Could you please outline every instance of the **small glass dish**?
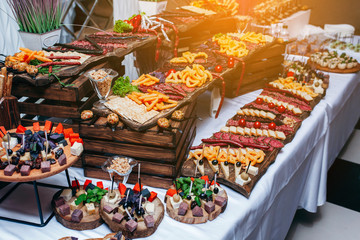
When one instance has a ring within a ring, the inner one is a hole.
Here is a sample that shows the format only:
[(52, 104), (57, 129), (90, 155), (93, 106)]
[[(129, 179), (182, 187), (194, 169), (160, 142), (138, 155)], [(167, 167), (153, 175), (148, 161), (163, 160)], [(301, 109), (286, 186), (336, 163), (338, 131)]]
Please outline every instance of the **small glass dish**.
[(107, 109), (104, 105), (109, 94), (112, 86), (113, 79), (118, 76), (118, 73), (112, 69), (108, 68), (100, 68), (102, 69), (97, 69), (91, 70), (85, 73), (85, 76), (88, 77), (99, 99), (100, 100), (94, 103), (94, 107), (100, 109)]
[[(125, 184), (126, 184), (127, 181), (129, 176), (132, 171), (133, 167), (137, 166), (137, 162), (134, 158), (118, 155), (115, 156), (109, 157), (103, 164), (101, 167), (103, 171), (108, 172), (111, 180), (114, 173), (115, 173), (119, 175), (121, 177), (123, 177), (122, 183)], [(113, 163), (113, 160), (117, 159), (118, 158), (126, 159), (130, 166), (129, 170), (125, 173), (119, 172), (119, 171), (115, 169), (111, 169), (110, 167)]]

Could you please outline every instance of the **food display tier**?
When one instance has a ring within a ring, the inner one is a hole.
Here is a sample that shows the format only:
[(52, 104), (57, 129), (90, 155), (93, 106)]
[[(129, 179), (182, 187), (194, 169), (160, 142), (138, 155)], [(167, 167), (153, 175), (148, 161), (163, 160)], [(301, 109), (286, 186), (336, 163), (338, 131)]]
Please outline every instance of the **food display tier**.
[[(135, 131), (127, 128), (121, 122), (113, 132), (110, 127), (106, 125), (106, 118), (102, 117), (98, 118), (95, 122), (88, 124), (84, 122), (80, 125), (80, 135), (84, 141), (84, 147), (83, 162), (86, 176), (105, 179), (109, 179), (109, 174), (103, 171), (100, 167), (107, 159), (109, 156), (118, 155), (123, 155), (135, 158), (141, 165), (142, 179), (150, 186), (168, 188), (174, 178), (178, 175), (182, 162), (186, 159), (188, 151), (195, 137), (196, 131), (196, 100), (180, 109), (185, 113), (185, 120), (181, 122), (170, 120), (170, 123), (173, 128), (179, 128), (171, 131), (167, 130), (163, 130), (156, 126), (142, 132)], [(129, 183), (135, 183), (137, 180), (137, 168), (135, 168), (129, 178)]]
[[(146, 239), (165, 239), (170, 237), (174, 239), (260, 239), (266, 236), (270, 239), (284, 239), (288, 231), (297, 208), (303, 208), (309, 211), (314, 212), (326, 202), (326, 183), (327, 171), (337, 156), (350, 135), (360, 115), (358, 104), (360, 100), (360, 74), (330, 74), (330, 85), (325, 97), (318, 105), (300, 128), (291, 143), (287, 144), (280, 152), (276, 160), (256, 185), (251, 195), (248, 199), (224, 185), (229, 198), (226, 211), (215, 220), (194, 226), (178, 223), (166, 215), (154, 235)], [(90, 232), (69, 231), (64, 234), (64, 227), (53, 219), (50, 223), (52, 227), (44, 228), (39, 232), (35, 227), (10, 223), (2, 224), (0, 231), (1, 236), (5, 239), (23, 239), (23, 232), (31, 234), (35, 239), (57, 239), (70, 235), (80, 239), (95, 238), (101, 238), (110, 232), (109, 228), (104, 224)], [(208, 111), (206, 107), (198, 108), (197, 113), (203, 120), (197, 123), (197, 135), (194, 144), (200, 144), (201, 139), (209, 136), (209, 130), (219, 130), (224, 124), (240, 107), (256, 98), (260, 91), (256, 91), (231, 99), (225, 98), (224, 107), (219, 119), (208, 118)], [(86, 179), (82, 169), (76, 168), (69, 168), (70, 174), (83, 183)], [(207, 107), (211, 94), (205, 93), (197, 99), (198, 105)], [(160, 200), (165, 198), (166, 189), (157, 189), (150, 187), (149, 191), (156, 191)], [(66, 174), (61, 173), (53, 177), (53, 181), (61, 182)], [(111, 181), (103, 181), (105, 187), (111, 186)], [(25, 209), (30, 205), (26, 200), (22, 204)], [(96, 182), (98, 179), (90, 179)], [(1, 189), (0, 193), (7, 189)], [(22, 232), (18, 231), (21, 226)], [(45, 181), (50, 182), (50, 178)]]
[[(19, 173), (15, 172), (14, 172), (12, 176), (5, 176), (4, 174), (4, 170), (0, 170), (0, 181), (9, 182), (25, 182), (34, 181), (49, 177), (57, 174), (67, 169), (73, 165), (77, 160), (78, 162), (79, 157), (70, 154), (70, 143), (67, 139), (68, 145), (64, 147), (64, 154), (66, 154), (67, 159), (67, 163), (61, 166), (60, 166), (58, 162), (55, 162), (57, 163), (51, 165), (51, 170), (52, 171), (43, 173), (42, 174), (41, 169), (32, 169), (29, 176), (21, 176), (20, 171)], [(33, 128), (31, 127), (27, 127), (28, 130), (33, 130)], [(16, 129), (12, 129), (14, 130), (9, 130), (9, 132), (15, 132)], [(19, 147), (15, 147), (17, 148), (14, 148), (14, 152), (19, 149)], [(0, 141), (1, 144), (3, 142), (1, 141)]]
[[(282, 70), (282, 64), (284, 60), (283, 52), (285, 52), (286, 44), (280, 43), (275, 41), (272, 43), (270, 43), (261, 48), (257, 51), (244, 58), (245, 65), (245, 70), (242, 81), (239, 88), (238, 95), (240, 95), (259, 89), (264, 88), (266, 84), (278, 77)], [(230, 69), (223, 73), (222, 76), (224, 77), (226, 84), (226, 97), (236, 97), (237, 95), (236, 93), (239, 85), (240, 77), (242, 73), (242, 63), (237, 63), (234, 70)]]
[[(72, 85), (64, 87), (58, 82), (57, 82), (45, 87), (37, 87), (25, 82), (18, 81), (13, 83), (12, 91), (12, 95), (16, 96), (19, 100), (18, 106), (20, 114), (24, 114), (21, 119), (21, 125), (32, 125), (32, 119), (36, 116), (80, 119), (80, 115), (82, 110), (91, 108), (93, 103), (98, 99), (94, 92), (90, 82), (86, 76), (82, 75), (81, 76), (68, 78), (62, 81), (63, 83)], [(95, 69), (105, 67), (110, 67), (116, 70), (122, 75), (125, 71), (123, 66), (121, 66), (121, 60), (115, 60), (118, 58), (114, 58), (110, 62), (102, 63), (92, 68)]]
[(344, 73), (342, 74), (349, 73), (358, 73), (356, 72), (360, 71), (360, 65), (359, 62), (356, 66), (356, 67), (349, 69), (348, 68), (344, 69), (340, 69), (338, 68), (332, 69), (328, 67), (324, 67), (319, 64), (309, 61), (309, 64), (314, 65), (316, 69), (327, 72), (338, 73)]

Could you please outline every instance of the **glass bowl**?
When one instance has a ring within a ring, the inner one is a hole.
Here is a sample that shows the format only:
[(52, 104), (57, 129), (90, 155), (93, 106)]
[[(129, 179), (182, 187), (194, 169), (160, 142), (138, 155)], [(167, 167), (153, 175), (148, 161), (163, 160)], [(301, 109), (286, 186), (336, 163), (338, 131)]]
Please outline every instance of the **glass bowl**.
[[(105, 161), (101, 167), (103, 171), (108, 172), (111, 180), (114, 173), (115, 173), (121, 177), (123, 177), (122, 183), (125, 184), (126, 184), (127, 181), (129, 176), (132, 171), (133, 167), (134, 167), (137, 165), (137, 161), (134, 159), (133, 158), (119, 155), (117, 155), (109, 158)], [(111, 161), (118, 158), (123, 158), (127, 160), (130, 166), (129, 170), (125, 173), (122, 173), (114, 169), (110, 169), (110, 166), (114, 163)]]

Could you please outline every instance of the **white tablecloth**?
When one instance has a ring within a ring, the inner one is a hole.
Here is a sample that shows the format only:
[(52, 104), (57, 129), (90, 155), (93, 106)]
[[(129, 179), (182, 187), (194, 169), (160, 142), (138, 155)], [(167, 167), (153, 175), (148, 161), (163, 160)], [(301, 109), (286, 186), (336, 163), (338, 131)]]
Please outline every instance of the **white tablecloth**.
[[(286, 235), (297, 208), (304, 208), (309, 211), (316, 212), (317, 206), (324, 205), (326, 198), (326, 184), (327, 170), (333, 162), (352, 130), (360, 114), (360, 109), (358, 105), (360, 101), (360, 81), (359, 74), (331, 74), (330, 85), (326, 96), (315, 108), (310, 115), (303, 123), (292, 142), (286, 145), (276, 158), (276, 162), (270, 166), (267, 172), (256, 185), (249, 199), (226, 187), (229, 199), (226, 211), (213, 221), (205, 224), (191, 225), (180, 223), (166, 216), (153, 236), (147, 239), (206, 239), (235, 239), (283, 239)], [(71, 235), (82, 239), (90, 237), (102, 237), (111, 231), (105, 224), (93, 230), (77, 231), (66, 229), (53, 218), (45, 228), (37, 228), (5, 221), (1, 221), (0, 235), (2, 239), (57, 239), (61, 237)], [(219, 119), (208, 118), (208, 104), (210, 97), (210, 93), (203, 94), (198, 100), (198, 114), (203, 120), (197, 123), (197, 134), (194, 145), (199, 144), (202, 138), (208, 137), (225, 125), (227, 119), (234, 115), (242, 105), (256, 98), (260, 91), (256, 91), (233, 99), (226, 99)], [(30, 185), (16, 192), (10, 197), (14, 200), (4, 201), (0, 207), (0, 216), (5, 214), (7, 208), (14, 212), (16, 207), (21, 209), (17, 215), (11, 215), (21, 217), (25, 211), (27, 216), (34, 219), (34, 207), (26, 207), (35, 205)], [(66, 186), (65, 174), (62, 173), (42, 181)], [(70, 168), (70, 176), (78, 178), (82, 183), (85, 179), (82, 169)], [(158, 192), (160, 199), (164, 198), (165, 190), (149, 188)], [(40, 189), (40, 196), (44, 198), (49, 195), (48, 191)], [(43, 208), (49, 212), (49, 205), (43, 200)], [(104, 181), (105, 188), (110, 185), (110, 181)], [(0, 192), (4, 194), (7, 187)]]

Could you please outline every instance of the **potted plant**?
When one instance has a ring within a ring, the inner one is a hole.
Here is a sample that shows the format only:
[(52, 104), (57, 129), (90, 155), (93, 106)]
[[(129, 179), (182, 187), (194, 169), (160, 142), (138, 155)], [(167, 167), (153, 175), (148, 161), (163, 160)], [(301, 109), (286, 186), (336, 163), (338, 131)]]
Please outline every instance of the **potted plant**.
[(32, 50), (41, 50), (42, 48), (46, 48), (53, 45), (58, 42), (60, 36), (61, 28), (62, 7), (61, 0), (7, 0), (9, 5), (11, 8), (19, 26), (19, 33), (26, 47)]

